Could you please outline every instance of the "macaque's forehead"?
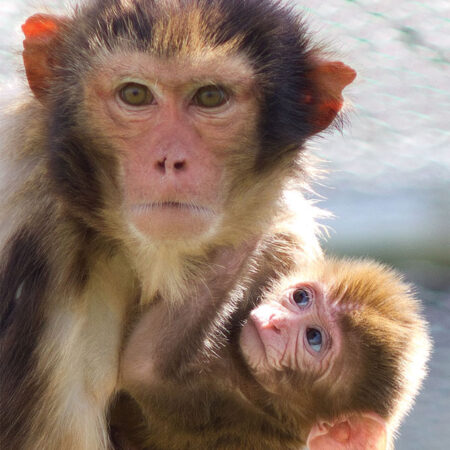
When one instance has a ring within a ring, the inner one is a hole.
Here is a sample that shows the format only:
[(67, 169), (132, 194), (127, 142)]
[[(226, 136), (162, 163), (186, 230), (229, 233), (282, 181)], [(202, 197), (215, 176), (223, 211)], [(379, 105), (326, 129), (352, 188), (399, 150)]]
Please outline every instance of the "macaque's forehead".
[(151, 45), (151, 49), (158, 55), (166, 55), (170, 56), (174, 54), (178, 56), (187, 55), (193, 57), (197, 56), (204, 57), (214, 49), (215, 54), (224, 56), (238, 48), (243, 36), (239, 34), (230, 37), (230, 39), (221, 42), (218, 30), (214, 24), (218, 24), (222, 19), (218, 8), (209, 8), (206, 12), (197, 7), (193, 6), (183, 11), (181, 7), (173, 7), (169, 14), (158, 18), (153, 27), (152, 31), (153, 37)]
[[(175, 61), (176, 67), (170, 72), (178, 72), (204, 83), (206, 77), (196, 75), (199, 67), (211, 76), (212, 84), (221, 82), (214, 73), (223, 73), (231, 85), (240, 87), (233, 79), (236, 74), (242, 79), (247, 77), (258, 93), (258, 100), (262, 106), (258, 124), (262, 134), (257, 164), (262, 167), (268, 164), (279, 153), (292, 148), (301, 150), (306, 138), (318, 131), (313, 119), (316, 114), (316, 105), (307, 100), (312, 96), (318, 99), (320, 86), (309, 76), (315, 67), (315, 56), (319, 52), (311, 43), (300, 15), (281, 2), (269, 0), (251, 0), (241, 1), (219, 0), (91, 0), (75, 11), (73, 17), (61, 21), (61, 33), (58, 50), (55, 54), (55, 77), (54, 92), (71, 92), (70, 101), (77, 105), (79, 89), (87, 72), (97, 69), (98, 58), (122, 53), (124, 65), (131, 54), (139, 54), (143, 58), (148, 56), (164, 61)], [(237, 56), (245, 61), (246, 67), (235, 68)]]
[[(157, 84), (161, 84), (171, 87), (177, 87), (182, 85), (208, 82), (212, 84), (218, 83), (227, 86), (232, 86), (234, 91), (249, 91), (254, 83), (254, 73), (247, 60), (241, 55), (223, 55), (212, 50), (199, 50), (198, 54), (184, 55), (175, 58), (162, 58), (137, 52), (127, 52), (119, 51), (115, 53), (106, 52), (99, 55), (92, 61), (92, 68), (95, 78), (106, 79), (113, 83), (117, 80), (130, 75), (152, 80)], [(101, 65), (101, 71), (97, 70)]]
[[(226, 55), (240, 47), (240, 43), (245, 39), (244, 28), (229, 26), (233, 19), (229, 15), (226, 6), (226, 2), (222, 0), (202, 1), (190, 1), (166, 0), (157, 2), (133, 0), (111, 0), (101, 1), (97, 0), (87, 11), (88, 19), (95, 17), (96, 21), (92, 23), (98, 37), (98, 43), (106, 42), (110, 45), (116, 40), (122, 49), (125, 41), (139, 50), (144, 50), (157, 56), (204, 55), (205, 50), (215, 50), (216, 54)], [(96, 45), (95, 40), (91, 40), (91, 44)], [(228, 8), (233, 12), (233, 8)]]

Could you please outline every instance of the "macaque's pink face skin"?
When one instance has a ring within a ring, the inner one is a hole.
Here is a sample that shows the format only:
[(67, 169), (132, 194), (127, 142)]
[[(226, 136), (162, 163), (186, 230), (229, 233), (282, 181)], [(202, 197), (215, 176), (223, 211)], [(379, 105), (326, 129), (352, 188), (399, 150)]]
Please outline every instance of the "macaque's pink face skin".
[(266, 379), (277, 372), (287, 368), (314, 375), (318, 379), (326, 376), (332, 369), (341, 347), (341, 335), (340, 330), (331, 313), (332, 308), (327, 307), (327, 300), (320, 285), (316, 283), (300, 283), (286, 290), (278, 302), (271, 302), (262, 304), (251, 312), (248, 320), (241, 333), (240, 344), (244, 357), (256, 376), (261, 375)]
[(240, 57), (203, 58), (201, 63), (191, 59), (181, 60), (161, 59), (140, 53), (110, 56), (106, 65), (102, 60), (100, 67), (86, 85), (89, 110), (95, 112), (97, 121), (110, 137), (115, 148), (120, 150), (124, 192), (124, 213), (127, 219), (139, 232), (156, 239), (182, 239), (198, 236), (208, 232), (220, 222), (227, 193), (226, 159), (233, 153), (243, 153), (242, 146), (253, 132), (257, 100), (253, 94), (252, 72), (248, 64)]

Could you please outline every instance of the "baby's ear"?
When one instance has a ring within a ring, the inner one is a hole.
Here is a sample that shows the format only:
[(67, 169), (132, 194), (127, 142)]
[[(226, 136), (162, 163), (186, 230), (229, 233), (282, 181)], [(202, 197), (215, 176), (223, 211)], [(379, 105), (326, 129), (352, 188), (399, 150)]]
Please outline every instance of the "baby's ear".
[(385, 420), (375, 413), (370, 412), (351, 416), (331, 423), (327, 422), (320, 422), (315, 424), (310, 431), (307, 442), (309, 450), (387, 450), (387, 424)]

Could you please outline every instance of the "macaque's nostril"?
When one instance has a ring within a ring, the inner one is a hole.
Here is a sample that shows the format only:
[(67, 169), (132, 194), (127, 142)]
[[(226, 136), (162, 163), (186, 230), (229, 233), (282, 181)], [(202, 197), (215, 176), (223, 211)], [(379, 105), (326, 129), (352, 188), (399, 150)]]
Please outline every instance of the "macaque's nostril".
[(179, 160), (174, 162), (166, 157), (164, 157), (164, 158), (157, 161), (155, 166), (159, 171), (164, 172), (173, 170), (173, 171), (177, 172), (181, 171), (186, 168), (186, 161), (184, 160)]
[(274, 314), (272, 314), (268, 322), (270, 328), (278, 334), (281, 332), (282, 318), (279, 317)]
[(179, 170), (184, 169), (185, 165), (185, 161), (181, 161), (174, 163), (174, 168), (175, 170)]
[(164, 158), (156, 162), (156, 168), (164, 172), (166, 167), (166, 158)]

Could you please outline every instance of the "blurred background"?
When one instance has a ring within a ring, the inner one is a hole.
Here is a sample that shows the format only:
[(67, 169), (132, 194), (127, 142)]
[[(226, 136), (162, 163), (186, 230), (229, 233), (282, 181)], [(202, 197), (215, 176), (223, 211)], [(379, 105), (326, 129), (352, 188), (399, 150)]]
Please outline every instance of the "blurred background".
[(397, 268), (405, 274), (406, 279), (416, 285), (431, 327), (434, 344), (429, 376), (413, 410), (402, 426), (396, 448), (403, 450), (450, 450), (450, 0), (409, 1), (403, 0), (362, 1), (356, 0), (307, 0), (294, 2), (305, 12), (307, 21), (344, 61), (357, 70), (358, 78), (347, 90), (349, 125), (344, 128), (343, 134), (334, 133), (315, 142), (316, 154), (329, 162), (324, 165), (330, 172), (316, 191), (324, 197), (322, 206), (334, 213), (335, 219), (326, 223), (333, 229), (324, 247), (339, 254), (375, 257)]
[[(450, 136), (450, 2), (446, 0), (413, 1), (407, 0), (366, 1), (362, 0), (287, 0), (291, 4), (304, 12), (307, 23), (320, 40), (331, 48), (336, 56), (357, 70), (358, 78), (346, 91), (348, 124), (342, 133), (337, 132), (317, 138), (312, 145), (312, 151), (324, 161), (321, 166), (330, 173), (314, 187), (317, 194), (322, 197), (321, 206), (333, 212), (335, 218), (326, 222), (330, 229), (330, 238), (323, 244), (330, 252), (348, 255), (375, 257), (401, 270), (408, 281), (414, 283), (423, 302), (434, 340), (434, 350), (428, 378), (413, 410), (402, 426), (396, 448), (403, 450), (446, 450), (450, 448)], [(50, 0), (38, 2), (0, 0), (0, 86), (13, 88), (24, 81), (20, 71), (21, 25), (25, 17), (36, 11), (46, 12), (46, 6), (62, 7), (63, 1)]]

